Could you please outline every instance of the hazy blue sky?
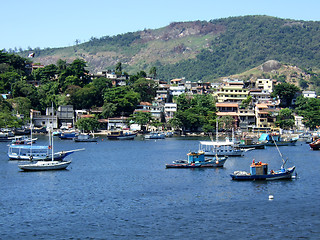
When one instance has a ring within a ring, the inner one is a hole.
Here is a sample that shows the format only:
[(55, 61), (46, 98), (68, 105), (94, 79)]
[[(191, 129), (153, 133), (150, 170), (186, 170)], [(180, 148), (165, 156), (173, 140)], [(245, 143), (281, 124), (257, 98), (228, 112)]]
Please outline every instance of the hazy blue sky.
[(0, 24), (1, 28), (0, 49), (19, 48), (27, 49), (29, 46), (33, 48), (57, 47), (72, 46), (77, 38), (82, 42), (87, 41), (92, 37), (111, 36), (128, 32), (133, 32), (145, 29), (153, 29), (163, 27), (173, 22), (182, 21), (207, 20), (236, 16), (251, 15), (266, 15), (289, 19), (320, 21), (320, 0), (219, 0), (160, 0), (156, 1), (148, 0), (117, 0), (112, 1), (106, 0), (35, 0), (31, 1), (21, 0), (4, 0), (1, 4)]

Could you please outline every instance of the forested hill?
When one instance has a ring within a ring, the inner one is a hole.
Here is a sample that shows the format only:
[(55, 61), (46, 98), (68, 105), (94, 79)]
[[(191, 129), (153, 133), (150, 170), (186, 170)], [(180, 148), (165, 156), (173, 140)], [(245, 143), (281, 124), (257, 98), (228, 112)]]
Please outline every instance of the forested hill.
[(190, 80), (210, 80), (220, 77), (240, 73), (257, 66), (269, 60), (276, 60), (280, 62), (305, 68), (320, 69), (320, 22), (291, 20), (265, 16), (244, 16), (242, 17), (232, 17), (208, 21), (180, 22), (171, 24), (163, 28), (151, 30), (147, 29), (142, 31), (128, 33), (111, 37), (92, 38), (87, 42), (68, 47), (56, 49), (33, 49), (35, 56), (34, 62), (45, 64), (56, 63), (59, 58), (70, 62), (76, 58), (80, 58), (86, 61), (91, 72), (113, 68), (116, 63), (121, 62), (124, 70), (130, 74), (142, 70), (148, 72), (151, 67), (156, 66), (158, 77), (166, 80), (178, 77), (185, 77)]

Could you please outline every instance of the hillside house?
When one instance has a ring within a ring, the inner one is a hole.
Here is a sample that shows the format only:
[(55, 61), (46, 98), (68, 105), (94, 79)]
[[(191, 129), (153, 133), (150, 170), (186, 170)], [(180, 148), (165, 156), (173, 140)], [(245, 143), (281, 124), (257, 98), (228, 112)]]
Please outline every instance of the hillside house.
[(234, 127), (237, 128), (239, 127), (239, 105), (236, 103), (216, 103), (216, 107), (218, 112), (217, 111), (217, 116), (220, 117), (227, 116), (231, 116), (234, 120)]
[(262, 89), (257, 89), (257, 88), (255, 89), (250, 89), (249, 91), (249, 95), (252, 96), (252, 99), (254, 103), (263, 103), (271, 101), (270, 91)]
[(274, 81), (270, 79), (257, 79), (256, 82), (256, 88), (264, 90), (269, 91), (270, 94), (273, 91)]
[(314, 91), (302, 91), (302, 95), (307, 98), (317, 98), (316, 92)]
[(165, 103), (164, 108), (164, 114), (166, 122), (168, 122), (172, 117), (173, 119), (174, 115), (177, 111), (177, 104), (175, 103)]
[(256, 127), (262, 129), (260, 130), (269, 129), (275, 126), (276, 116), (278, 115), (279, 109), (276, 109), (274, 105), (270, 104), (256, 104), (255, 108), (256, 126)]
[(221, 87), (217, 92), (213, 93), (213, 94), (216, 98), (218, 103), (227, 102), (232, 102), (236, 103), (241, 102), (248, 97), (249, 93), (249, 90), (244, 88), (243, 89), (243, 84), (229, 84), (231, 85)]

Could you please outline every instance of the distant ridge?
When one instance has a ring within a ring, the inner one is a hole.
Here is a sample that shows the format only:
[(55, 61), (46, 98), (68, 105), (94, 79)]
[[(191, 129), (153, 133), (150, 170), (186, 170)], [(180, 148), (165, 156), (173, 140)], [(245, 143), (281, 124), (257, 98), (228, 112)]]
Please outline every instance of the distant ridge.
[[(87, 42), (70, 47), (47, 49), (35, 49), (35, 55), (34, 62), (45, 64), (55, 64), (59, 58), (70, 62), (77, 58), (83, 59), (87, 62), (89, 70), (94, 73), (101, 70), (112, 69), (118, 62), (122, 62), (123, 70), (129, 73), (135, 73), (141, 70), (148, 72), (153, 65), (157, 68), (157, 74), (159, 78), (166, 80), (178, 77), (184, 77), (193, 81), (202, 80), (206, 81), (247, 71), (270, 60), (276, 60), (281, 63), (306, 68), (320, 69), (320, 63), (320, 22), (308, 21), (299, 21), (288, 19), (283, 19), (267, 16), (244, 16), (240, 17), (232, 17), (208, 21), (176, 22), (162, 28), (151, 30), (151, 29), (123, 34), (111, 37), (92, 38)], [(24, 55), (30, 53), (25, 51)]]

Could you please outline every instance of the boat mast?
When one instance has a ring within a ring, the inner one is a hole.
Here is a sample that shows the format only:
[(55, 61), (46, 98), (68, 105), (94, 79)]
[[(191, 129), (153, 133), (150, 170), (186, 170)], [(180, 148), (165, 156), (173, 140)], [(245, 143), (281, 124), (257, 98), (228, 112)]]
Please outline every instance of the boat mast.
[(216, 117), (216, 142), (218, 142), (218, 120)]
[(54, 122), (53, 116), (54, 112), (53, 114), (53, 101), (52, 104), (52, 119), (51, 128), (52, 132), (51, 137), (51, 152), (52, 158), (51, 156), (53, 162), (54, 159), (54, 155), (53, 140), (53, 120)]
[(33, 128), (33, 122), (32, 124), (33, 115), (32, 108), (30, 111), (30, 124), (31, 136), (30, 134), (31, 138), (31, 142), (30, 153), (30, 158), (32, 158), (32, 145), (33, 139), (32, 141), (33, 135), (32, 136)]
[(281, 158), (283, 163), (281, 168), (284, 168), (284, 166), (286, 162), (283, 158), (283, 156), (280, 151), (275, 140), (274, 139), (272, 135), (272, 132), (270, 135), (272, 139), (272, 140), (274, 143), (276, 147)]

